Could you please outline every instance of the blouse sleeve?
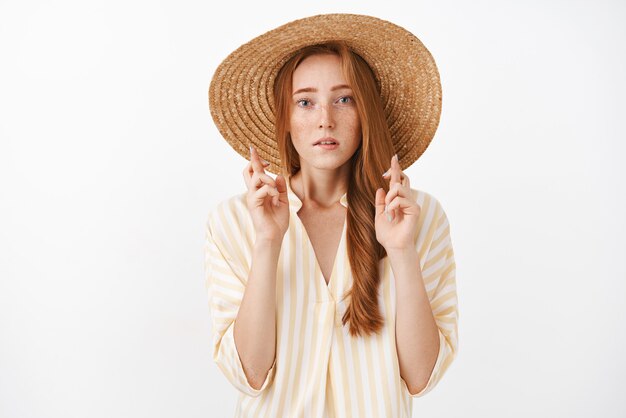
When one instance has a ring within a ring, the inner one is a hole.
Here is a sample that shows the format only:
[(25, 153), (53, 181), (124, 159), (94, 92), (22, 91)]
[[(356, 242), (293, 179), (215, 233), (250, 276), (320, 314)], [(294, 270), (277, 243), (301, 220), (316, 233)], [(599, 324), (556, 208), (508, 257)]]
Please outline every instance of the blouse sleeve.
[[(232, 385), (242, 393), (252, 397), (258, 397), (273, 381), (275, 370), (275, 359), (262, 386), (258, 390), (252, 387), (246, 376), (236, 347), (233, 333), (235, 320), (243, 297), (247, 280), (248, 268), (243, 266), (240, 258), (243, 252), (238, 246), (237, 239), (219, 239), (226, 234), (220, 234), (221, 229), (217, 227), (210, 214), (206, 224), (205, 257), (205, 281), (209, 299), (209, 305), (213, 330), (212, 335), (213, 360)], [(232, 256), (233, 251), (237, 253), (240, 257)]]
[(414, 398), (423, 396), (434, 388), (442, 378), (456, 356), (458, 345), (458, 308), (456, 288), (456, 269), (448, 219), (441, 205), (437, 202), (437, 214), (436, 229), (422, 269), (422, 275), (436, 323), (439, 330), (439, 338), (440, 346), (436, 362), (426, 385), (422, 390), (414, 394), (409, 392), (410, 396)]

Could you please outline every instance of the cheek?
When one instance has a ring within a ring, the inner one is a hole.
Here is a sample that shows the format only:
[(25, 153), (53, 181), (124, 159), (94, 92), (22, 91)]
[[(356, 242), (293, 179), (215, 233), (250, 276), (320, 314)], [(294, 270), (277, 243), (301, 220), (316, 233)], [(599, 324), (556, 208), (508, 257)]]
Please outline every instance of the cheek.
[(290, 123), (289, 130), (292, 136), (292, 139), (296, 140), (304, 134), (308, 128), (309, 124), (305, 118), (300, 116), (294, 116), (290, 118)]
[(290, 125), (293, 130), (301, 130), (306, 124), (303, 118), (297, 117), (293, 117), (290, 122)]
[(360, 120), (358, 116), (359, 115), (355, 113), (349, 120), (349, 122), (347, 125), (349, 130), (352, 131), (354, 136), (359, 137), (361, 136), (361, 127)]

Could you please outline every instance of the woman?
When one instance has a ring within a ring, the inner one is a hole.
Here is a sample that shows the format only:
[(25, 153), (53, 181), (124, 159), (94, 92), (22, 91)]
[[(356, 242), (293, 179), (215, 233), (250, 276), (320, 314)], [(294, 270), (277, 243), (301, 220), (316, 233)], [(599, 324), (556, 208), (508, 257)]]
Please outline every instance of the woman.
[[(456, 355), (458, 318), (454, 256), (446, 214), (435, 197), (412, 188), (396, 154), (402, 152), (405, 164), (410, 164), (424, 151), (436, 129), (440, 110), (440, 85), (432, 57), (413, 35), (392, 24), (372, 17), (353, 15), (321, 15), (295, 21), (269, 32), (241, 47), (218, 67), (210, 88), (211, 111), (219, 129), (235, 150), (248, 141), (250, 162), (243, 171), (247, 192), (222, 201), (211, 213), (207, 224), (207, 280), (214, 331), (214, 361), (240, 393), (236, 416), (280, 417), (284, 416), (411, 417), (411, 398), (424, 395), (436, 385)], [(396, 44), (395, 61), (405, 63), (397, 66), (384, 58), (386, 46)], [(264, 171), (275, 165), (281, 173), (274, 179)], [(274, 162), (261, 160), (259, 149)], [(395, 81), (394, 72), (409, 78)], [(385, 112), (385, 103), (398, 109)], [(251, 62), (253, 51), (261, 58)], [(266, 93), (271, 84), (273, 97)]]

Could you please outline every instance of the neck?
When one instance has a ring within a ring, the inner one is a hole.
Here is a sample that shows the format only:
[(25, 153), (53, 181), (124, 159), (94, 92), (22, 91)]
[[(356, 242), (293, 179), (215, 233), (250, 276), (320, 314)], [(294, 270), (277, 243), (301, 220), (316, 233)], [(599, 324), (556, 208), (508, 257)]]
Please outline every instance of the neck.
[(311, 206), (317, 208), (329, 208), (339, 203), (342, 195), (347, 192), (348, 184), (349, 164), (346, 164), (334, 170), (320, 169), (308, 167), (303, 167), (295, 174), (291, 178), (290, 185), (293, 191), (298, 197), (302, 201), (303, 205)]

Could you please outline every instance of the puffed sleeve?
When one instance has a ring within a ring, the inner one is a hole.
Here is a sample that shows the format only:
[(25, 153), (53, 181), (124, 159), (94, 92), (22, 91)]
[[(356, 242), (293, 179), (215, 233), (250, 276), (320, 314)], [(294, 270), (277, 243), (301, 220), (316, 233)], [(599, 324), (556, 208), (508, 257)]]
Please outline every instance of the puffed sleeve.
[(237, 239), (230, 237), (215, 219), (213, 211), (209, 215), (206, 225), (205, 258), (206, 287), (209, 299), (209, 305), (213, 331), (212, 332), (213, 359), (221, 371), (234, 387), (244, 394), (253, 397), (258, 397), (273, 381), (275, 369), (275, 360), (261, 388), (257, 390), (250, 385), (245, 374), (235, 343), (233, 331), (236, 317), (244, 294), (249, 268), (242, 261), (243, 252)]
[(456, 288), (456, 268), (448, 218), (440, 203), (435, 200), (436, 212), (436, 228), (426, 256), (426, 260), (422, 268), (422, 275), (436, 323), (439, 329), (439, 340), (440, 344), (438, 356), (428, 382), (422, 390), (414, 394), (409, 393), (412, 398), (420, 397), (432, 390), (442, 378), (456, 356), (458, 345), (458, 308)]

